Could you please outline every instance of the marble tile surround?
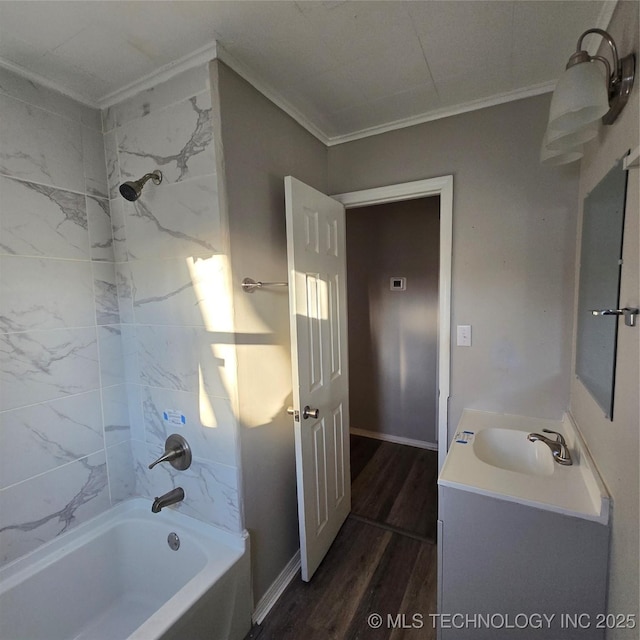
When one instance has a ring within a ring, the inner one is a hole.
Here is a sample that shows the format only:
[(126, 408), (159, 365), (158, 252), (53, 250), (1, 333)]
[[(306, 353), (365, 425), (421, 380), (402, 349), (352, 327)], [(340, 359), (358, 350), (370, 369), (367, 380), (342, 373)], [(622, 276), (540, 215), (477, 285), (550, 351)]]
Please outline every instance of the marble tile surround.
[(5, 410), (9, 410), (93, 390), (99, 388), (99, 370), (96, 327), (82, 328), (8, 333), (0, 334), (0, 406)]
[[(241, 529), (238, 487), (236, 421), (229, 396), (234, 382), (235, 361), (227, 310), (215, 319), (217, 288), (211, 288), (193, 268), (194, 262), (218, 257), (225, 243), (219, 213), (208, 67), (204, 64), (102, 113), (103, 136), (98, 113), (0, 68), (0, 278), (2, 311), (0, 325), (0, 443), (11, 438), (21, 454), (0, 470), (0, 564), (10, 561), (130, 495), (156, 496), (180, 483), (188, 496), (178, 508), (197, 518), (236, 532)], [(149, 472), (146, 464), (160, 454), (166, 436), (175, 430), (161, 416), (166, 408), (182, 411), (188, 417), (184, 429), (195, 453), (193, 468), (179, 475), (165, 464)], [(122, 200), (117, 190), (121, 180), (138, 177), (158, 166), (165, 176), (161, 186), (149, 185), (135, 205)], [(227, 276), (218, 268), (218, 280)]]
[[(0, 563), (9, 562), (69, 528), (110, 507), (112, 496), (121, 500), (124, 492), (134, 487), (132, 456), (122, 449), (118, 435), (131, 432), (125, 385), (120, 342), (101, 358), (98, 344), (107, 328), (98, 324), (119, 323), (116, 276), (100, 113), (0, 68), (0, 335), (0, 446), (13, 452), (0, 466)], [(110, 487), (105, 442), (111, 445), (108, 462), (119, 475), (125, 463), (129, 465), (130, 482), (114, 476)]]
[(239, 508), (238, 469), (194, 457), (191, 467), (185, 471), (177, 471), (168, 465), (160, 465), (151, 470), (147, 469), (149, 462), (156, 459), (163, 453), (163, 448), (146, 443), (134, 441), (132, 445), (136, 471), (137, 493), (151, 498), (169, 491), (179, 485), (185, 490), (185, 499), (175, 507), (190, 516), (234, 532), (239, 532), (242, 528)]
[(0, 413), (0, 449), (11, 454), (6, 456), (0, 466), (0, 489), (4, 488), (99, 451), (104, 447), (102, 424), (100, 417), (100, 390), (95, 390), (84, 393)]
[(34, 183), (53, 186), (78, 193), (84, 193), (84, 185), (83, 153), (81, 127), (78, 123), (51, 113), (30, 104), (12, 98), (4, 94), (0, 94), (0, 113), (4, 114), (0, 121), (0, 174), (17, 178)]
[(93, 293), (93, 284), (86, 262), (12, 256), (0, 256), (0, 296), (2, 300), (2, 315), (0, 319), (0, 332), (15, 332), (74, 327), (85, 327), (94, 324)]
[(14, 179), (0, 175), (0, 253), (16, 255), (82, 260), (88, 259), (90, 252), (86, 203), (83, 195), (74, 193), (53, 187)]
[[(186, 490), (185, 502), (175, 507), (192, 516), (235, 532), (241, 527), (238, 488), (237, 425), (230, 398), (234, 384), (235, 364), (232, 329), (223, 293), (228, 275), (223, 254), (224, 238), (219, 211), (208, 67), (203, 65), (103, 112), (114, 250), (126, 385), (130, 395), (129, 411), (137, 494), (152, 498), (180, 485)], [(166, 436), (177, 431), (184, 434), (192, 448), (195, 463), (185, 472), (176, 472), (168, 465), (160, 465), (149, 472), (146, 465), (161, 454)], [(162, 185), (148, 185), (136, 203), (126, 202), (117, 196), (118, 181), (137, 178), (157, 168), (164, 172)], [(162, 417), (166, 410), (175, 410), (185, 415), (185, 424), (177, 427)]]
[(38, 475), (0, 492), (0, 563), (8, 562), (25, 554), (72, 527), (100, 513), (110, 506), (106, 461), (104, 450), (43, 474)]

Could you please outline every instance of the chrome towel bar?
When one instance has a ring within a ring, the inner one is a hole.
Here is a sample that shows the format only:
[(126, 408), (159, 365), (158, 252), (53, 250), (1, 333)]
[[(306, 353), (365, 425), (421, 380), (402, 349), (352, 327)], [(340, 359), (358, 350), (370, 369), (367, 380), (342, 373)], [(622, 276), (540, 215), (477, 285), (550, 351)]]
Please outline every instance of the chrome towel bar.
[(253, 293), (257, 289), (265, 287), (284, 287), (288, 286), (288, 282), (268, 282), (256, 281), (249, 277), (243, 279), (242, 283), (242, 287), (245, 292), (249, 293)]

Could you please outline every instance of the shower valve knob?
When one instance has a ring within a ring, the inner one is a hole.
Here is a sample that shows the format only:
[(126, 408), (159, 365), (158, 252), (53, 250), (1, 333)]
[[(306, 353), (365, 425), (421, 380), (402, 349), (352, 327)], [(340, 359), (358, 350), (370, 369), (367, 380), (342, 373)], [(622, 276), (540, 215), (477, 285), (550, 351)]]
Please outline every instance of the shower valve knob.
[(151, 469), (161, 462), (169, 462), (176, 470), (186, 470), (190, 466), (192, 459), (192, 455), (190, 447), (186, 440), (180, 434), (172, 434), (166, 439), (165, 446), (165, 453), (147, 467)]

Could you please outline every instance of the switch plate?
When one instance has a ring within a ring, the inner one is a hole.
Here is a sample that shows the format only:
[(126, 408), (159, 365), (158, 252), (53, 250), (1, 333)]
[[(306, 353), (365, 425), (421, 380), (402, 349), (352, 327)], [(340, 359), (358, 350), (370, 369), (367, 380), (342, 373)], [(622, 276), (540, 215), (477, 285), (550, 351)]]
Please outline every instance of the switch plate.
[(457, 346), (465, 346), (470, 347), (472, 342), (471, 337), (471, 325), (457, 325)]

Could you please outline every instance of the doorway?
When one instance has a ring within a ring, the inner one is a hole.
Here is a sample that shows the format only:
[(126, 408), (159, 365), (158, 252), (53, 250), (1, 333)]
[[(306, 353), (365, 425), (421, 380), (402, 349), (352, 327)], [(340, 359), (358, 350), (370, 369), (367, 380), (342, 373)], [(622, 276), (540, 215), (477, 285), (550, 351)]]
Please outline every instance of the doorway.
[(448, 447), (448, 406), (450, 383), (450, 321), (452, 234), (453, 202), (453, 175), (341, 194), (331, 196), (344, 205), (349, 217), (349, 209), (381, 204), (412, 200), (434, 196), (439, 196), (439, 261), (438, 286), (437, 385), (437, 422), (438, 468), (442, 468)]
[[(451, 258), (452, 176), (408, 183), (329, 197), (289, 176), (285, 180), (290, 296), (291, 334), (294, 380), (294, 405), (291, 410), (296, 422), (296, 461), (300, 528), (302, 579), (308, 581), (318, 567), (350, 510), (349, 461), (349, 422), (346, 353), (346, 266), (345, 209), (439, 195), (440, 213), (439, 238), (440, 242), (438, 320), (438, 441), (438, 466), (442, 464), (446, 453), (450, 355), (450, 284)], [(328, 393), (315, 398), (325, 388)], [(300, 371), (307, 376), (301, 380)]]
[(346, 215), (347, 273), (350, 430), (353, 434), (437, 451), (438, 334), (439, 218), (440, 207), (439, 196), (423, 198), (367, 206), (349, 210)]

